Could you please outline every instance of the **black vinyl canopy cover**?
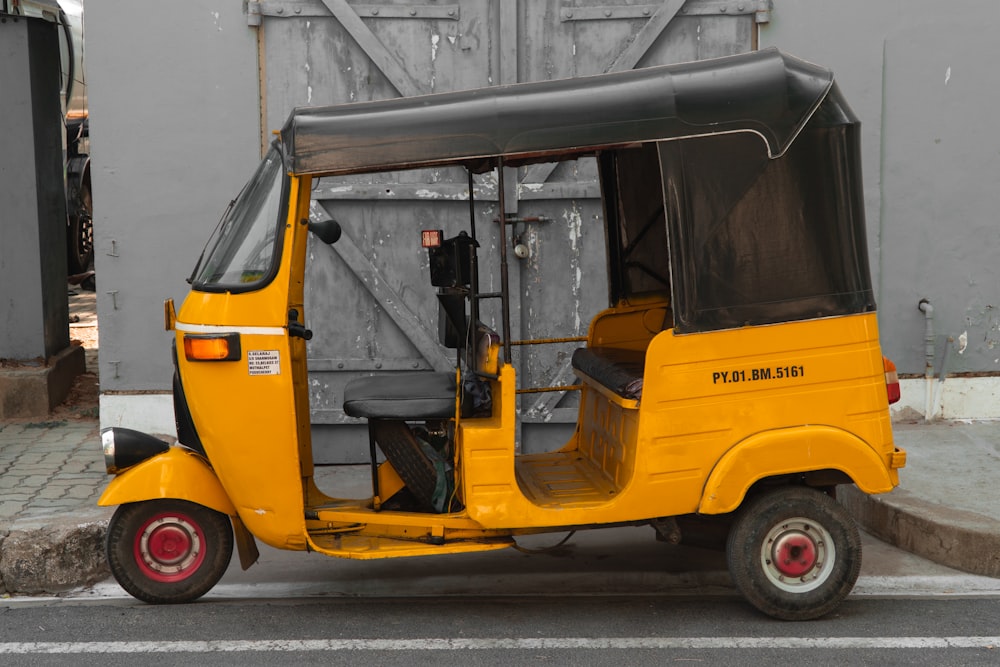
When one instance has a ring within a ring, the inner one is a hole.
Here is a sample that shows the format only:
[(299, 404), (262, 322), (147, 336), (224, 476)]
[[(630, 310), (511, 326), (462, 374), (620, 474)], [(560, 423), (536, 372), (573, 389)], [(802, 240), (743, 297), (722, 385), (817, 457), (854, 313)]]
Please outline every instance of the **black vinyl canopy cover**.
[[(511, 165), (600, 153), (608, 237), (610, 295), (612, 304), (647, 289), (628, 275), (636, 265), (651, 275), (669, 275), (674, 333), (689, 333), (865, 312), (875, 310), (868, 260), (861, 178), (859, 122), (836, 88), (831, 71), (771, 49), (723, 58), (587, 77), (293, 111), (280, 136), (285, 165), (289, 173), (335, 175), (458, 163), (478, 172), (493, 169), (499, 157)], [(638, 243), (651, 219), (667, 222), (659, 243)], [(658, 174), (663, 187), (650, 186), (651, 175)]]
[(782, 155), (831, 89), (833, 78), (831, 71), (771, 49), (735, 56), (572, 79), (518, 84), (422, 96), (294, 110), (280, 133), (288, 171), (297, 174), (342, 174), (459, 162), (474, 165), (485, 158), (503, 156), (513, 160), (563, 151), (739, 131), (759, 133), (772, 157)]

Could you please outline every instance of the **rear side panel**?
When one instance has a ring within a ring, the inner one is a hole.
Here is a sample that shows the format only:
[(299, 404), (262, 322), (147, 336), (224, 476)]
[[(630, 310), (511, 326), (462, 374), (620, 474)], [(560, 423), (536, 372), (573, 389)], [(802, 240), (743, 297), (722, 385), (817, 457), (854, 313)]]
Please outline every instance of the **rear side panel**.
[[(780, 430), (818, 426), (844, 434), (844, 439), (859, 443), (859, 448), (845, 447), (836, 455), (837, 468), (856, 479), (879, 481), (872, 469), (872, 460), (882, 461), (885, 474), (877, 490), (887, 491), (899, 481), (892, 466), (894, 450), (876, 319), (874, 313), (680, 336), (665, 331), (654, 338), (647, 351), (644, 389), (640, 409), (639, 437), (636, 470), (657, 497), (664, 498), (664, 515), (699, 511), (710, 474), (724, 455), (749, 439)], [(748, 448), (746, 456), (730, 459), (727, 484), (743, 490), (755, 480), (775, 474), (830, 468), (829, 446), (812, 451), (809, 438), (803, 437), (799, 445), (785, 441), (783, 446)]]

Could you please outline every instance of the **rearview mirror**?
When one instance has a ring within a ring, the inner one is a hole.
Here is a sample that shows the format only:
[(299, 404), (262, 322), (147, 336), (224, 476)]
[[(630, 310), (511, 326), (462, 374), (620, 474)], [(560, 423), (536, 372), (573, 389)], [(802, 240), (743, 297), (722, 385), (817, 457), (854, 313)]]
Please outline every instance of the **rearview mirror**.
[(340, 224), (332, 218), (329, 218), (324, 220), (315, 222), (309, 222), (308, 227), (310, 232), (314, 234), (323, 242), (328, 245), (332, 245), (338, 241), (342, 232)]

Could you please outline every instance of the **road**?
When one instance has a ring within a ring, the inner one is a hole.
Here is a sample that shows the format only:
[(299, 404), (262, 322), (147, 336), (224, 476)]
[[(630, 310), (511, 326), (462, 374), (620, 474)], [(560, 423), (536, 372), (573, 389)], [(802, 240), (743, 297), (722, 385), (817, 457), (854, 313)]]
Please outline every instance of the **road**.
[(560, 552), (530, 556), (515, 552), (362, 563), (264, 549), (261, 564), (244, 573), (234, 566), (220, 585), (198, 604), (157, 607), (131, 600), (111, 582), (66, 598), (0, 600), (0, 664), (69, 665), (182, 664), (194, 660), (215, 665), (327, 664), (418, 665), (649, 665), (676, 662), (733, 665), (760, 664), (779, 660), (799, 664), (1000, 665), (1000, 580), (964, 575), (865, 538), (866, 564), (855, 592), (836, 612), (819, 621), (786, 624), (763, 617), (734, 593), (715, 553), (668, 546), (626, 531), (584, 535)]
[(736, 597), (700, 598), (663, 596), (595, 597), (538, 597), (228, 600), (214, 599), (186, 606), (152, 607), (121, 600), (79, 601), (1, 608), (0, 662), (11, 664), (113, 665), (186, 663), (194, 659), (214, 665), (330, 664), (420, 665), (609, 664), (647, 665), (693, 661), (711, 664), (762, 664), (780, 661), (803, 665), (857, 664), (902, 665), (996, 665), (1000, 659), (1000, 599), (851, 598), (833, 615), (815, 623), (782, 623), (763, 618)]

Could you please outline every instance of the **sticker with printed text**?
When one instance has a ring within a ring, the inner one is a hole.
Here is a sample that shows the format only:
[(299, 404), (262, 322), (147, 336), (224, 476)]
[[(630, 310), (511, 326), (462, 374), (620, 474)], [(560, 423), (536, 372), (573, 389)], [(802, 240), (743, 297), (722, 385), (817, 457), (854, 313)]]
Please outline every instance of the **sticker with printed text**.
[(280, 355), (278, 350), (250, 350), (247, 352), (249, 375), (253, 376), (270, 375), (280, 375)]

